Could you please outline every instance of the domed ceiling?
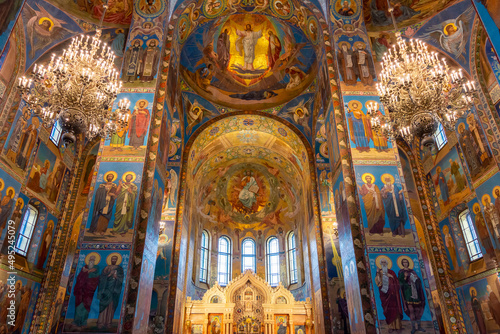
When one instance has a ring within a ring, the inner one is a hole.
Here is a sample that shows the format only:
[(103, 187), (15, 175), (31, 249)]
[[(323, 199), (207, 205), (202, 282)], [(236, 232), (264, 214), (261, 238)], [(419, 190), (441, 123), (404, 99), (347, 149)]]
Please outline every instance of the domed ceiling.
[(188, 158), (187, 181), (187, 189), (195, 189), (195, 201), (199, 216), (210, 222), (234, 225), (239, 228), (246, 229), (262, 225), (270, 227), (297, 216), (304, 186), (309, 183), (309, 163), (307, 154), (300, 138), (284, 124), (264, 116), (248, 115), (239, 115), (223, 119), (209, 126), (202, 131), (193, 144)]
[[(317, 20), (312, 15), (303, 30), (271, 16), (258, 14), (234, 14), (227, 17), (216, 19), (198, 26), (188, 35), (188, 18), (181, 16), (179, 20), (179, 40), (183, 43), (181, 52), (180, 69), (181, 76), (192, 90), (209, 101), (227, 107), (248, 110), (264, 109), (286, 103), (304, 91), (316, 77), (318, 65), (315, 47), (319, 40), (320, 34)], [(286, 9), (279, 7), (282, 15), (292, 16), (293, 12), (290, 8)]]
[[(399, 28), (405, 27), (422, 22), (426, 20), (453, 3), (458, 1), (456, 0), (389, 0), (394, 8), (394, 14)], [(366, 27), (369, 32), (393, 30), (392, 20), (388, 8), (388, 0), (363, 0), (363, 10)], [(345, 0), (337, 0), (332, 3), (332, 10), (336, 17), (340, 15)], [(351, 1), (347, 0), (349, 6), (351, 6)], [(343, 13), (349, 13), (345, 11)]]

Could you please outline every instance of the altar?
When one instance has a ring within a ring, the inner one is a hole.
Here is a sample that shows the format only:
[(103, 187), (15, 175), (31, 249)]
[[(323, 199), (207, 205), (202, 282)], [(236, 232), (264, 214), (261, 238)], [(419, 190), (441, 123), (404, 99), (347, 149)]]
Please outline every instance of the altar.
[(270, 286), (267, 282), (249, 270), (232, 281), (224, 288), (216, 284), (204, 294), (202, 300), (192, 300), (188, 296), (185, 309), (185, 320), (186, 332), (194, 334), (306, 334), (314, 334), (313, 323), (312, 306), (309, 299), (304, 302), (296, 301), (290, 291), (284, 288), (281, 284), (274, 288)]

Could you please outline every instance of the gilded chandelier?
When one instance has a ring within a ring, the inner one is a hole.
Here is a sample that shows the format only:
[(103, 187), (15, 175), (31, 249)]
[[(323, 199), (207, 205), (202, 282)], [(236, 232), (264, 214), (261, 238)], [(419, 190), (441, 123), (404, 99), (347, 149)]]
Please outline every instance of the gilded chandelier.
[(119, 108), (116, 112), (112, 112), (111, 108), (115, 99), (121, 88), (119, 73), (115, 68), (114, 63), (115, 56), (110, 47), (105, 45), (100, 39), (101, 33), (100, 28), (92, 38), (83, 35), (73, 38), (69, 47), (58, 58), (53, 54), (49, 64), (45, 66), (35, 64), (32, 76), (29, 78), (23, 77), (19, 79), (18, 88), (29, 110), (39, 117), (48, 125), (53, 125), (58, 119), (63, 131), (63, 140), (66, 144), (76, 141), (76, 135), (83, 133), (89, 140), (97, 136), (106, 137), (128, 124), (128, 117), (126, 101), (120, 101)]
[[(376, 86), (382, 102), (388, 112), (384, 116), (379, 112), (378, 106), (372, 105), (369, 109), (373, 129), (388, 137), (393, 138), (400, 136), (410, 144), (414, 137), (422, 137), (432, 134), (440, 122), (447, 130), (453, 130), (457, 120), (471, 107), (475, 88), (474, 82), (468, 81), (463, 76), (461, 71), (450, 71), (445, 59), (438, 59), (437, 52), (429, 52), (427, 45), (419, 40), (404, 41), (397, 32), (397, 43), (384, 54), (382, 65), (382, 70), (379, 76), (379, 82)], [(396, 31), (397, 27), (393, 18)]]

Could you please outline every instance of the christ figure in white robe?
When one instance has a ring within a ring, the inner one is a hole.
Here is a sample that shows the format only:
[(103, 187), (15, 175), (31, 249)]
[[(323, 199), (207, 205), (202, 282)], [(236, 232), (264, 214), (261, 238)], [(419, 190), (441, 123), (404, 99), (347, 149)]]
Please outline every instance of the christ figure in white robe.
[(239, 37), (236, 43), (236, 49), (240, 54), (244, 51), (244, 69), (253, 71), (254, 69), (253, 63), (255, 58), (255, 47), (258, 41), (258, 39), (262, 37), (262, 31), (258, 31), (254, 32), (250, 24), (247, 24), (244, 31), (237, 30), (237, 34)]

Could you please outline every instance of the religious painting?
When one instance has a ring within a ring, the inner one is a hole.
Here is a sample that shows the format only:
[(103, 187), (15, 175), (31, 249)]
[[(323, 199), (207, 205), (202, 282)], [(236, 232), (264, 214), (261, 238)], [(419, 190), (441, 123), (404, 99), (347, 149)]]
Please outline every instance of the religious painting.
[[(4, 297), (0, 301), (0, 329), (3, 329), (7, 333), (14, 333), (25, 334), (29, 333), (36, 301), (40, 287), (40, 284), (16, 274), (14, 282), (7, 280), (13, 275), (9, 275), (6, 271), (0, 270), (0, 289), (5, 292), (12, 283), (15, 287), (14, 294), (10, 294), (4, 293)], [(16, 310), (15, 319), (8, 318), (8, 307), (12, 301), (16, 303)]]
[[(16, 234), (17, 234), (19, 228), (21, 223), (22, 218), (27, 207), (29, 201), (29, 197), (28, 197), (22, 193), (19, 193), (13, 209), (12, 213), (8, 219), (7, 224), (10, 220), (14, 222), (13, 227)], [(7, 228), (4, 227), (0, 236), (0, 250), (2, 254), (8, 254), (8, 248), (9, 244), (7, 236)]]
[(294, 325), (294, 334), (305, 334), (306, 332), (305, 325)]
[[(49, 253), (49, 248), (54, 235), (55, 226), (57, 225), (57, 218), (49, 212), (47, 212), (47, 207), (36, 198), (31, 198), (29, 204), (33, 205), (38, 211), (38, 215), (30, 243), (26, 259), (30, 263), (34, 264), (42, 261), (45, 262)], [(49, 241), (48, 243), (43, 240), (45, 236), (45, 241)], [(42, 248), (45, 248), (42, 253)]]
[(374, 108), (375, 112), (380, 115), (385, 115), (384, 107), (377, 96), (344, 96), (344, 100), (348, 130), (348, 134), (352, 149), (351, 152), (353, 159), (374, 160), (385, 160), (394, 158), (394, 153), (392, 144), (389, 138), (379, 132), (374, 130), (371, 125), (371, 118), (368, 113), (369, 108)]
[(3, 170), (0, 170), (0, 244), (1, 246), (3, 241), (7, 233), (9, 224), (9, 220), (13, 219), (12, 215), (15, 210), (20, 210), (19, 206), (25, 205), (15, 201), (22, 185), (18, 182)]
[(38, 0), (27, 0), (23, 8), (22, 13), (27, 41), (27, 61), (26, 68), (29, 68), (39, 56), (56, 43), (69, 37), (80, 31), (79, 25), (63, 12), (57, 9), (51, 5), (45, 2), (40, 3)]
[[(243, 229), (255, 227), (259, 224), (274, 226), (282, 224), (286, 215), (293, 218), (296, 208), (292, 206), (295, 188), (292, 184), (272, 174), (274, 170), (263, 165), (251, 163), (233, 163), (224, 168), (226, 177), (212, 180), (213, 182), (204, 184), (198, 197), (198, 203), (202, 216), (212, 221), (225, 222), (232, 222), (236, 224), (242, 224)], [(286, 193), (283, 199), (279, 198), (283, 189)], [(208, 189), (213, 187), (215, 181), (216, 187), (212, 190)]]
[[(313, 80), (318, 69), (316, 54), (313, 45), (319, 38), (320, 31), (317, 21), (312, 17), (304, 27), (306, 32), (294, 26), (285, 24), (272, 17), (255, 14), (235, 14), (199, 26), (187, 37), (187, 26), (180, 34), (180, 39), (186, 38), (181, 54), (180, 69), (182, 77), (195, 92), (207, 100), (227, 107), (250, 110), (265, 109), (285, 103), (302, 92)], [(287, 11), (285, 1), (276, 1), (275, 6), (280, 10)]]
[(365, 91), (370, 90), (374, 90), (373, 86), (375, 81), (377, 80), (374, 63), (369, 46), (367, 46), (366, 41), (356, 35), (354, 39), (346, 36), (341, 36), (337, 44), (337, 58), (342, 88), (348, 90), (360, 90)]
[(334, 213), (334, 195), (332, 191), (332, 187), (331, 183), (332, 177), (331, 172), (329, 168), (324, 168), (318, 169), (319, 183), (320, 193), (319, 191), (320, 203), (320, 208), (322, 216), (332, 216)]
[[(422, 21), (432, 16), (448, 6), (448, 5), (455, 0), (445, 0), (437, 3), (433, 0), (422, 0), (418, 1), (396, 1), (390, 2), (394, 9), (394, 15), (399, 27), (405, 27)], [(367, 29), (370, 31), (386, 31), (392, 29), (392, 21), (390, 12), (388, 2), (384, 0), (370, 0), (364, 2), (364, 10)]]
[(445, 215), (449, 210), (457, 205), (464, 197), (470, 193), (467, 180), (464, 172), (462, 166), (456, 147), (453, 147), (446, 156), (438, 162), (428, 175), (428, 177), (433, 184), (434, 188), (434, 193), (438, 200), (435, 206), (439, 206), (441, 215)]
[(409, 219), (407, 212), (404, 192), (397, 168), (394, 166), (371, 166), (361, 165), (355, 167), (357, 186), (358, 184), (358, 192), (361, 205), (361, 213), (365, 230), (365, 235), (369, 244), (382, 246), (386, 240), (387, 236), (393, 236), (391, 243), (403, 246), (413, 246), (414, 242)]
[(491, 211), (488, 211), (488, 215), (483, 214), (477, 197), (466, 203), (469, 209), (469, 213), (475, 226), (476, 234), (481, 246), (481, 251), (487, 262), (489, 258), (494, 259), (496, 258), (495, 249), (499, 249), (500, 241), (500, 227), (491, 215), (490, 216)]
[(69, 244), (67, 254), (68, 254), (65, 263), (63, 271), (62, 276), (61, 282), (67, 281), (69, 278), (70, 272), (78, 242), (79, 234), (80, 236), (82, 222), (84, 213), (85, 212), (81, 211), (76, 218), (75, 217), (71, 224), (72, 225), (71, 234), (69, 238)]
[(154, 275), (156, 281), (159, 279), (168, 281), (169, 276), (170, 272), (170, 266), (172, 254), (174, 225), (174, 221), (162, 221), (162, 225), (164, 222), (164, 227), (159, 236), (158, 243), (158, 250), (156, 256), (156, 263)]
[(221, 314), (209, 314), (208, 319), (208, 329), (207, 333), (210, 334), (218, 334), (223, 332), (223, 315)]
[(329, 110), (327, 114), (327, 123), (325, 127), (326, 130), (328, 154), (332, 170), (334, 169), (336, 165), (340, 160), (340, 154), (337, 129), (335, 120), (334, 119), (334, 113), (333, 102), (331, 102), (329, 106)]
[(201, 125), (206, 121), (213, 117), (218, 115), (220, 111), (210, 103), (196, 94), (185, 92), (181, 94), (183, 95), (184, 116), (184, 124), (187, 124), (186, 129), (186, 135), (184, 139), (186, 141), (196, 130)]
[(462, 1), (450, 7), (436, 15), (422, 26), (414, 37), (419, 38), (426, 42), (439, 48), (444, 51), (467, 70), (469, 67), (469, 54), (470, 34), (475, 15), (474, 7), (470, 2)]
[(122, 72), (122, 79), (125, 87), (146, 87), (155, 86), (155, 81), (154, 80), (157, 76), (159, 66), (160, 54), (160, 42), (157, 37), (147, 36), (143, 38), (134, 37), (136, 39), (131, 40), (130, 44), (124, 53)]
[(289, 329), (288, 331), (289, 322), (288, 324), (289, 318), (288, 320), (288, 315), (275, 315), (275, 333), (278, 334), (289, 334)]
[(459, 298), (460, 305), (463, 311), (464, 321), (469, 333), (475, 333), (484, 334), (500, 331), (500, 303), (499, 299), (500, 293), (500, 287), (498, 275), (494, 274), (470, 283), (457, 288), (457, 292), (461, 298)]
[(458, 134), (458, 141), (473, 181), (476, 181), (490, 169), (496, 165), (495, 161), (492, 156), (492, 154), (481, 125), (473, 111), (468, 114), (457, 121), (456, 127)]
[(166, 7), (166, 2), (162, 0), (137, 0), (139, 1), (135, 1), (135, 7), (138, 13), (141, 17), (148, 18), (153, 18), (157, 17), (163, 13)]
[(179, 184), (180, 168), (178, 167), (172, 167), (166, 170), (166, 176), (167, 178), (165, 187), (162, 208), (162, 215), (163, 219), (167, 219), (170, 216), (173, 220), (174, 218), (177, 206), (177, 200)]
[(116, 333), (120, 322), (120, 316), (127, 269), (129, 262), (129, 251), (119, 250), (89, 250), (81, 250), (77, 264), (76, 272), (69, 301), (63, 332), (75, 332), (88, 331), (93, 332)]
[(309, 93), (300, 96), (294, 99), (285, 105), (282, 109), (280, 116), (291, 121), (296, 124), (298, 128), (302, 131), (307, 138), (310, 138), (312, 134), (312, 128), (314, 104), (314, 98), (315, 94)]
[[(90, 151), (85, 159), (86, 159), (82, 173), (80, 184), (80, 191), (79, 195), (85, 197), (89, 195), (93, 177), (94, 175), (95, 166), (100, 145), (96, 144)], [(74, 210), (77, 211), (79, 210)]]
[(21, 10), (23, 4), (25, 0), (7, 0), (0, 2), (0, 11), (2, 15), (0, 19), (0, 54), (2, 54), (8, 42), (9, 37), (13, 29), (14, 25)]
[(119, 100), (126, 99), (131, 103), (126, 112), (128, 115), (128, 125), (111, 135), (109, 139), (106, 139), (104, 148), (102, 153), (103, 157), (144, 157), (146, 150), (150, 122), (151, 123), (154, 94), (150, 93), (121, 93), (114, 102), (113, 110), (117, 110)]
[(496, 240), (500, 235), (500, 231), (498, 229), (500, 226), (500, 173), (497, 172), (485, 182), (480, 186), (476, 188), (476, 192), (477, 198), (484, 214), (485, 222), (490, 226), (494, 227), (494, 233), (492, 234)]
[(380, 73), (382, 69), (381, 63), (385, 54), (396, 42), (396, 37), (394, 33), (385, 32), (381, 32), (369, 37), (374, 60), (375, 64), (376, 73)]
[(226, 8), (226, 2), (223, 0), (204, 0), (201, 8), (205, 17), (212, 19), (220, 15)]
[(290, 0), (272, 0), (270, 6), (271, 10), (275, 15), (281, 19), (290, 19), (293, 15), (294, 11), (293, 2)]
[[(77, 17), (89, 22), (98, 23), (104, 12), (104, 7), (105, 3), (100, 1), (93, 1), (77, 0), (73, 1), (59, 0), (51, 0), (50, 2), (67, 12)], [(111, 0), (107, 2), (108, 7), (105, 13), (103, 21), (108, 24), (116, 26), (129, 26), (132, 20), (133, 7), (134, 0), (127, 0), (121, 1), (115, 0)], [(161, 1), (157, 0), (155, 1), (159, 2)]]
[(37, 154), (35, 158), (29, 174), (29, 178), (26, 186), (35, 193), (39, 198), (44, 199), (50, 204), (54, 205), (58, 195), (61, 190), (63, 178), (66, 171), (66, 167), (63, 162), (60, 156), (60, 152), (53, 146), (48, 147), (44, 142), (40, 142)]
[(444, 243), (446, 254), (450, 268), (453, 274), (464, 272), (462, 265), (461, 259), (459, 254), (461, 250), (455, 243), (454, 230), (450, 225), (448, 217), (439, 223), (440, 230), (442, 239)]
[(49, 260), (48, 256), (50, 251), (53, 240), (55, 235), (56, 228), (56, 222), (52, 219), (50, 219), (45, 226), (45, 228), (39, 242), (38, 253), (34, 262), (35, 266), (38, 270), (42, 270), (46, 267)]
[(121, 163), (101, 162), (96, 181), (93, 199), (89, 212), (89, 217), (86, 226), (85, 241), (92, 242), (115, 242), (120, 243), (132, 241), (134, 224), (136, 219), (136, 209), (138, 201), (142, 175), (143, 164), (139, 163)]
[(359, 13), (358, 12), (358, 7), (359, 9), (357, 2), (353, 0), (337, 0), (332, 2), (333, 6), (335, 7), (331, 9), (337, 14), (344, 17), (349, 17), (354, 16)]
[(2, 153), (2, 161), (8, 165), (15, 173), (21, 176), (25, 175), (28, 165), (29, 160), (37, 142), (38, 134), (38, 130), (40, 127), (40, 119), (34, 116), (32, 117), (30, 112), (25, 106), (23, 101), (20, 105), (13, 122)]
[(66, 287), (60, 286), (59, 286), (55, 302), (53, 305), (54, 309), (53, 313), (54, 317), (52, 321), (52, 326), (50, 331), (53, 333), (57, 333), (57, 329), (59, 325), (59, 321), (66, 293)]
[(370, 253), (368, 254), (372, 276), (372, 283), (374, 287), (373, 291), (376, 304), (381, 332), (386, 333), (391, 329), (395, 331), (411, 329), (413, 331), (433, 331), (432, 316), (430, 310), (421, 270), (419, 259), (417, 254), (408, 253), (403, 255), (395, 253), (379, 254), (381, 253)]

